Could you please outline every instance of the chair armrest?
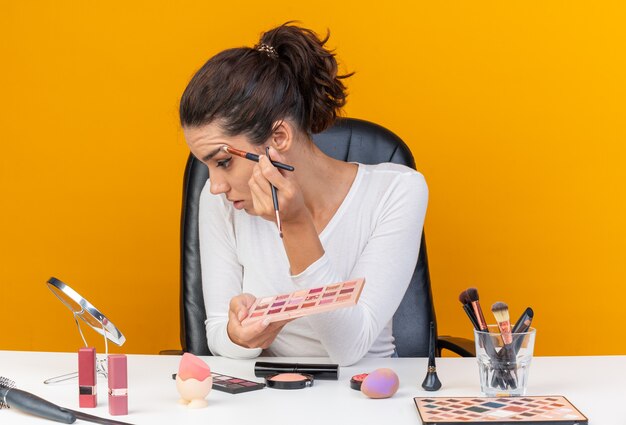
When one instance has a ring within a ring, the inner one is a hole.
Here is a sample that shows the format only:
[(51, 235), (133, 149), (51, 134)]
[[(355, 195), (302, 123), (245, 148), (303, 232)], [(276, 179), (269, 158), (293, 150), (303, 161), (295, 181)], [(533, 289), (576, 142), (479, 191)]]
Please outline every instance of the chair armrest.
[(161, 350), (159, 353), (159, 355), (182, 355), (185, 353), (181, 350)]
[(439, 336), (437, 345), (439, 353), (438, 354), (440, 357), (442, 349), (446, 349), (451, 351), (460, 356), (465, 357), (475, 357), (475, 341), (465, 338), (456, 337), (448, 336)]

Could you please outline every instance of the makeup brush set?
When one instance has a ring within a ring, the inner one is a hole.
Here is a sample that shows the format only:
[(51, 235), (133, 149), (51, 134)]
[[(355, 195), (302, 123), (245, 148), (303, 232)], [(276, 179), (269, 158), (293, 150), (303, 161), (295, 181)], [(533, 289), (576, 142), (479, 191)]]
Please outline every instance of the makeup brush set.
[(497, 327), (487, 325), (480, 303), (477, 288), (469, 288), (460, 293), (459, 298), (465, 312), (476, 331), (477, 345), (483, 348), (489, 358), (488, 367), (485, 372), (489, 378), (491, 388), (498, 388), (504, 391), (515, 390), (520, 385), (518, 374), (517, 356), (530, 329), (534, 314), (533, 310), (528, 306), (512, 327), (511, 325), (508, 305), (503, 302), (497, 302), (492, 305), (491, 309), (497, 323)]

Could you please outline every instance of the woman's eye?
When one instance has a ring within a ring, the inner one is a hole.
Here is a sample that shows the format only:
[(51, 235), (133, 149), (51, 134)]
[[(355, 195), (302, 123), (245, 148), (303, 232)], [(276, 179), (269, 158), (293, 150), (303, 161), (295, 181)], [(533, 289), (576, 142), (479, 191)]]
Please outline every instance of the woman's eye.
[(216, 162), (218, 168), (219, 167), (223, 167), (227, 168), (229, 165), (232, 158), (230, 158), (226, 159), (220, 160)]

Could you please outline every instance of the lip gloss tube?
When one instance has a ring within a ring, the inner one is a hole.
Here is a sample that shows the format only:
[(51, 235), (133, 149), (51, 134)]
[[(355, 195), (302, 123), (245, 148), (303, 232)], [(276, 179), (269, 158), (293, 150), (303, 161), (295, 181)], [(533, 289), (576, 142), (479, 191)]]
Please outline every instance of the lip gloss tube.
[(109, 411), (110, 415), (128, 415), (128, 393), (127, 370), (127, 359), (126, 355), (120, 354), (108, 355), (108, 381), (109, 393), (108, 397)]
[(79, 407), (84, 408), (95, 408), (97, 404), (96, 364), (96, 353), (95, 348), (92, 347), (88, 348), (83, 348), (79, 349), (78, 356), (79, 392)]

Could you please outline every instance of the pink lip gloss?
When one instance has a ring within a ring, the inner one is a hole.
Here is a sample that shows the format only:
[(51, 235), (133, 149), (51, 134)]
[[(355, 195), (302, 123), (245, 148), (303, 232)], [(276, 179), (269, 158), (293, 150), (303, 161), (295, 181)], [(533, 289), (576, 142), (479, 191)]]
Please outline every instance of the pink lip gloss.
[(108, 378), (109, 394), (108, 399), (109, 403), (109, 413), (112, 415), (128, 415), (128, 399), (127, 366), (127, 359), (126, 355), (120, 354), (108, 355)]
[(96, 355), (95, 348), (80, 348), (78, 354), (79, 392), (79, 407), (84, 408), (95, 408), (97, 404), (96, 366)]

